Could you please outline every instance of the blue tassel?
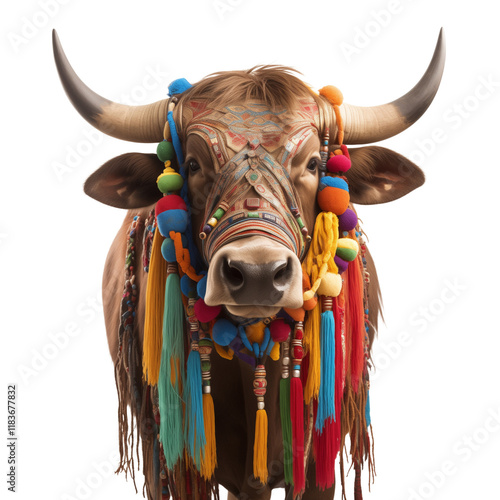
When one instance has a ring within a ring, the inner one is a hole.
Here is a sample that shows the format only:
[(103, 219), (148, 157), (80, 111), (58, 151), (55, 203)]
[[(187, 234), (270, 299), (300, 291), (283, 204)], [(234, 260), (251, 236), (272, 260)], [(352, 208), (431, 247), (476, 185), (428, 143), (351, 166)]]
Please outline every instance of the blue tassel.
[(206, 442), (203, 413), (202, 385), (201, 362), (199, 352), (192, 350), (188, 356), (187, 367), (187, 380), (186, 391), (187, 413), (186, 438), (186, 443), (189, 449), (190, 455), (193, 459), (194, 463), (199, 467), (200, 463), (200, 457), (204, 455), (204, 450)]
[(367, 390), (367, 396), (365, 408), (365, 416), (366, 426), (369, 427), (371, 423), (370, 406), (370, 401), (369, 390)]
[(179, 275), (172, 273), (167, 276), (165, 295), (163, 325), (163, 336), (161, 362), (158, 387), (160, 418), (160, 439), (163, 445), (167, 468), (172, 469), (181, 456), (184, 448), (183, 422), (182, 418), (183, 404), (180, 388), (185, 386), (183, 378), (184, 366), (184, 353), (183, 322), (184, 310), (181, 295)]
[(321, 314), (321, 337), (320, 341), (321, 357), (321, 371), (320, 386), (318, 400), (317, 416), (315, 425), (316, 431), (322, 432), (326, 420), (332, 417), (335, 422), (335, 322), (332, 310), (327, 310)]

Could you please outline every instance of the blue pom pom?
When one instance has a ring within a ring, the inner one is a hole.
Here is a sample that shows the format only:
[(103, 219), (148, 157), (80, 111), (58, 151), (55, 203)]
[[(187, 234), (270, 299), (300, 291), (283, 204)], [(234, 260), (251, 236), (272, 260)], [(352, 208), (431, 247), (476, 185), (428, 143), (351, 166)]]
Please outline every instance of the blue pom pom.
[(206, 294), (207, 281), (207, 277), (205, 274), (197, 284), (197, 292), (199, 297), (203, 299), (204, 299)]
[(320, 181), (319, 188), (320, 191), (324, 189), (326, 187), (333, 187), (345, 190), (345, 191), (349, 192), (349, 190), (348, 185), (346, 181), (339, 177), (324, 176)]
[(197, 293), (196, 288), (197, 290), (196, 282), (190, 279), (188, 275), (183, 275), (180, 281), (181, 291), (186, 297), (191, 298), (195, 298), (197, 297)]
[(227, 346), (236, 338), (237, 334), (237, 327), (229, 321), (225, 319), (220, 319), (214, 324), (212, 332), (212, 337), (214, 341), (218, 344), (222, 346)]
[(186, 231), (188, 223), (188, 214), (185, 210), (177, 209), (167, 210), (157, 215), (157, 224), (161, 234), (165, 237), (167, 237), (170, 231), (178, 232), (182, 233)]
[(166, 238), (163, 242), (161, 248), (162, 255), (164, 259), (168, 262), (176, 262), (176, 258), (174, 242), (171, 238)]
[(169, 97), (182, 93), (186, 90), (192, 87), (192, 85), (184, 78), (179, 78), (170, 83), (168, 87)]

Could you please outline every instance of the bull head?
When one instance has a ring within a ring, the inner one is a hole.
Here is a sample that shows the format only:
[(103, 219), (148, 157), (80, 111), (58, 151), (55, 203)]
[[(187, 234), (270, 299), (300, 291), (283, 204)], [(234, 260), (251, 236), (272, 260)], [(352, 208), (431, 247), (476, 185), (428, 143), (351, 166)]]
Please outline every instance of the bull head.
[[(302, 304), (301, 260), (305, 252), (305, 240), (301, 238), (301, 228), (294, 227), (291, 215), (283, 207), (295, 204), (306, 226), (312, 230), (317, 209), (315, 195), (317, 190), (320, 141), (325, 130), (329, 129), (331, 139), (338, 135), (335, 114), (327, 101), (315, 94), (286, 68), (262, 67), (245, 72), (222, 73), (210, 76), (182, 94), (174, 112), (186, 158), (185, 166), (189, 171), (189, 189), (193, 203), (193, 227), (202, 231), (214, 206), (210, 205), (216, 195), (234, 211), (259, 211), (265, 205), (283, 228), (273, 231), (279, 235), (273, 238), (264, 231), (250, 230), (241, 234), (234, 231), (225, 239), (218, 233), (198, 242), (209, 268), (206, 301), (208, 305), (225, 304), (232, 315), (246, 317), (266, 317), (277, 313), (282, 307), (295, 308)], [(96, 94), (81, 81), (70, 65), (54, 31), (53, 40), (55, 60), (62, 83), (70, 100), (83, 117), (97, 129), (116, 138), (137, 142), (160, 142), (163, 138), (169, 103), (168, 98), (146, 106), (130, 106), (114, 103)], [(411, 91), (391, 103), (366, 108), (342, 103), (340, 110), (344, 125), (344, 144), (371, 144), (391, 137), (411, 126), (426, 110), (436, 94), (442, 75), (445, 57), (444, 39), (441, 32), (428, 70)], [(402, 156), (385, 148), (370, 146), (351, 150), (352, 168), (347, 172), (352, 203), (369, 204), (393, 201), (424, 183), (424, 175), (418, 167)], [(152, 205), (160, 196), (154, 182), (164, 166), (153, 155), (127, 154), (107, 162), (86, 181), (85, 192), (99, 201), (116, 207), (132, 209)], [(250, 177), (238, 178), (243, 163), (262, 181), (263, 192), (257, 193)], [(240, 94), (226, 91), (240, 85)], [(250, 92), (247, 85), (250, 79), (256, 84)]]

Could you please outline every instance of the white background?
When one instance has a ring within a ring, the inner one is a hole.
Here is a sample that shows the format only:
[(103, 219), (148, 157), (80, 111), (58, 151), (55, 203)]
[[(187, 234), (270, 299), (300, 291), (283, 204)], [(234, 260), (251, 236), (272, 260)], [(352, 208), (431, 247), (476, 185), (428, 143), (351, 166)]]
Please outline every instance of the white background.
[[(441, 25), (446, 29), (448, 55), (443, 81), (434, 103), (416, 125), (383, 144), (417, 161), (427, 174), (426, 185), (404, 199), (385, 205), (358, 208), (379, 272), (384, 297), (386, 324), (381, 326), (373, 353), (379, 371), (373, 375), (371, 398), (378, 478), (369, 495), (363, 478), (367, 500), (500, 498), (498, 480), (500, 428), (497, 236), (498, 204), (498, 126), (500, 83), (498, 18), (490, 1), (379, 0), (372, 2), (235, 0), (129, 1), (28, 0), (3, 5), (1, 50), (2, 64), (2, 164), (0, 229), (2, 346), (2, 394), (5, 399), (7, 382), (18, 384), (18, 499), (47, 498), (137, 499), (132, 484), (109, 473), (109, 464), (117, 450), (117, 404), (112, 364), (108, 353), (100, 301), (100, 282), (105, 256), (124, 214), (84, 196), (82, 181), (108, 159), (130, 151), (154, 152), (156, 145), (132, 145), (94, 132), (72, 107), (60, 84), (52, 58), (51, 29), (57, 28), (69, 59), (86, 84), (105, 97), (130, 104), (145, 104), (165, 97), (168, 83), (179, 76), (195, 82), (210, 72), (277, 63), (296, 67), (314, 88), (333, 83), (343, 91), (346, 102), (371, 106), (390, 101), (407, 92), (427, 69)], [(6, 471), (7, 447), (0, 446), (1, 471)], [(68, 345), (58, 349), (53, 340), (58, 332)], [(6, 405), (2, 405), (2, 425), (6, 425)], [(72, 338), (62, 331), (78, 328)], [(144, 78), (153, 71), (154, 84)], [(7, 486), (2, 478), (2, 498)]]

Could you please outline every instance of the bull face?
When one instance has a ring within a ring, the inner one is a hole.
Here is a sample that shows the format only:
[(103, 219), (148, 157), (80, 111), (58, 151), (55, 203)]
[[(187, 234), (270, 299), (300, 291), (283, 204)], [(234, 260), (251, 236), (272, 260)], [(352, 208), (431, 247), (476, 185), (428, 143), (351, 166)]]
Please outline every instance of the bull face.
[[(192, 207), (192, 225), (197, 233), (205, 233), (206, 238), (197, 244), (209, 267), (206, 304), (224, 304), (232, 315), (247, 317), (266, 317), (283, 307), (300, 307), (302, 299), (300, 261), (306, 250), (306, 242), (293, 212), (298, 209), (306, 226), (312, 231), (315, 211), (320, 140), (327, 129), (331, 139), (337, 136), (336, 118), (330, 105), (285, 68), (261, 67), (247, 71), (222, 73), (206, 78), (181, 95), (174, 113), (186, 158)], [(157, 142), (162, 141), (169, 101), (165, 100), (146, 106), (131, 107), (117, 104), (101, 97), (84, 85), (70, 65), (54, 32), (54, 51), (56, 63), (64, 88), (75, 107), (93, 126), (112, 136), (136, 142)], [(392, 103), (373, 107), (358, 107), (343, 103), (340, 109), (344, 124), (344, 144), (362, 144), (384, 140), (406, 129), (422, 115), (430, 104), (439, 87), (445, 60), (444, 40), (441, 33), (434, 55), (424, 76), (412, 90)], [(350, 150), (352, 166), (347, 173), (352, 203), (382, 203), (399, 198), (422, 184), (425, 179), (420, 169), (401, 155), (384, 148), (369, 146)], [(111, 160), (94, 173), (85, 183), (85, 192), (99, 201), (121, 208), (139, 208), (151, 206), (160, 197), (154, 181), (164, 168), (154, 155), (126, 154)], [(209, 235), (203, 228), (222, 203), (225, 214)]]
[[(199, 239), (199, 249), (208, 264), (207, 291), (204, 301), (209, 305), (224, 304), (232, 315), (243, 317), (266, 317), (277, 313), (281, 307), (296, 308), (302, 305), (302, 276), (300, 262), (306, 251), (306, 231), (297, 221), (298, 213), (306, 227), (313, 227), (315, 212), (315, 194), (317, 190), (320, 141), (318, 135), (318, 109), (314, 101), (302, 102), (297, 110), (272, 110), (264, 103), (247, 103), (207, 110), (205, 103), (188, 101), (183, 114), (184, 122), (188, 121), (186, 132), (186, 167), (189, 173), (189, 190), (191, 194), (194, 229), (198, 228), (203, 240)], [(225, 212), (213, 230), (207, 223), (221, 204)]]

